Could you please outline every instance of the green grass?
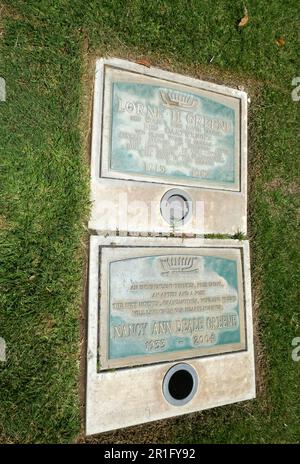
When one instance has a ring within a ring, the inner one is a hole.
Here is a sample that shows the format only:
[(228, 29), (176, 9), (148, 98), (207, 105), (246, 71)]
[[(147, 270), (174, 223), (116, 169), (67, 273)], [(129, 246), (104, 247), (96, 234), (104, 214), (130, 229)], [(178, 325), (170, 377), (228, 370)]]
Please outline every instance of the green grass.
[[(73, 442), (80, 431), (80, 400), (78, 391), (80, 340), (80, 324), (85, 248), (85, 230), (88, 214), (88, 166), (86, 161), (87, 107), (91, 85), (85, 82), (93, 70), (85, 71), (88, 56), (111, 54), (116, 56), (147, 57), (153, 63), (190, 74), (197, 74), (244, 85), (251, 95), (249, 149), (249, 212), (253, 285), (258, 296), (258, 327), (265, 360), (258, 373), (263, 380), (256, 400), (215, 409), (164, 423), (165, 433), (148, 439), (192, 443), (239, 442), (299, 442), (300, 403), (299, 398), (300, 364), (291, 360), (292, 339), (299, 335), (299, 241), (298, 236), (299, 214), (300, 104), (291, 100), (292, 79), (299, 75), (300, 13), (297, 1), (247, 1), (249, 23), (241, 30), (236, 25), (244, 13), (244, 3), (239, 1), (171, 0), (160, 1), (108, 0), (89, 2), (79, 0), (43, 1), (10, 0), (4, 3), (0, 33), (0, 75), (6, 79), (8, 101), (0, 103), (1, 122), (0, 183), (0, 334), (7, 342), (8, 361), (0, 366), (0, 442)], [(147, 440), (148, 426), (143, 426), (134, 440)], [(285, 46), (279, 47), (275, 41), (280, 36), (285, 38)]]

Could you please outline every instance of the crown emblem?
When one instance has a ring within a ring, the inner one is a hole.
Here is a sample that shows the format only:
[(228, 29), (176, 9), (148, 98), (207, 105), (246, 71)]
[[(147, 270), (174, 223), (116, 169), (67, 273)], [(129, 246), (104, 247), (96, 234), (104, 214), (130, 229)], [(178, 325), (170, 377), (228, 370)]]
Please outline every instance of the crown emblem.
[(160, 91), (160, 95), (163, 103), (165, 106), (173, 108), (176, 107), (180, 109), (195, 108), (198, 104), (198, 102), (193, 96), (176, 92), (170, 91)]
[(200, 270), (200, 260), (198, 257), (186, 256), (170, 256), (165, 258), (160, 258), (160, 262), (162, 270), (161, 273), (164, 274), (170, 273), (187, 272), (196, 272)]

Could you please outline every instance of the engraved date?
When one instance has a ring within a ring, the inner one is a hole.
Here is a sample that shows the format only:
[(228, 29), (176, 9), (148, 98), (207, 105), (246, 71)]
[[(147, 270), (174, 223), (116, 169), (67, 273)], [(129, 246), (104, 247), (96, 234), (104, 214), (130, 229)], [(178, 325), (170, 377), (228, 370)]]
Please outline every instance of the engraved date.
[(159, 351), (165, 349), (166, 345), (166, 339), (153, 339), (145, 341), (145, 346), (147, 351), (151, 351), (151, 352), (155, 351)]
[(214, 332), (210, 333), (202, 334), (201, 335), (197, 334), (193, 335), (193, 344), (195, 345), (199, 345), (206, 344), (204, 345), (210, 344), (214, 344), (216, 341), (216, 336)]

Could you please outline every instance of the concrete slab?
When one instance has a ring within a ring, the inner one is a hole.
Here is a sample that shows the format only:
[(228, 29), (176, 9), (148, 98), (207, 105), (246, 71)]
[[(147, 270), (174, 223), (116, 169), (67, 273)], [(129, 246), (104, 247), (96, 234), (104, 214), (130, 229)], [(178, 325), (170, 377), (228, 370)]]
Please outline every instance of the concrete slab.
[(226, 240), (180, 239), (176, 238), (107, 237), (92, 236), (90, 244), (89, 294), (87, 374), (86, 431), (88, 435), (249, 399), (255, 398), (255, 379), (252, 318), (249, 249), (248, 241)]
[[(116, 59), (99, 59), (96, 65), (93, 119), (91, 170), (91, 193), (92, 209), (89, 228), (103, 233), (110, 232), (150, 233), (156, 235), (160, 233), (231, 234), (247, 231), (247, 96), (245, 92), (153, 68), (148, 68), (128, 61)], [(177, 212), (168, 220), (162, 213), (164, 206), (162, 200), (169, 191), (171, 199), (178, 202), (173, 206), (167, 202), (165, 206), (172, 208)], [(171, 192), (176, 188), (176, 195)]]

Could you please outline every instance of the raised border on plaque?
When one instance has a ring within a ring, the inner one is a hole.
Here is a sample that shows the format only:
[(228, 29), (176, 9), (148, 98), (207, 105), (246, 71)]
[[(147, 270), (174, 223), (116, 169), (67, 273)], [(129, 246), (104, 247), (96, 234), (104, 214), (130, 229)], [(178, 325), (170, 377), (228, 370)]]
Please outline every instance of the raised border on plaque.
[[(99, 300), (99, 370), (148, 364), (242, 351), (246, 349), (244, 301), (241, 249), (232, 248), (170, 247), (113, 247), (99, 246), (100, 295)], [(167, 303), (167, 297), (172, 299)]]

